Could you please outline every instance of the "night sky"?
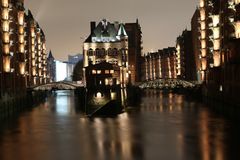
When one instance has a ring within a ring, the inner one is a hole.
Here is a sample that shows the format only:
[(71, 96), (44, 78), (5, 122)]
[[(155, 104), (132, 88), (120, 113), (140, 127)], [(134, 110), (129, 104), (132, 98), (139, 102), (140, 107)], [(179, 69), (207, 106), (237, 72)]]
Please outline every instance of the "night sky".
[(143, 33), (143, 42), (144, 52), (153, 51), (164, 47), (175, 46), (176, 37), (186, 28), (190, 29), (191, 18), (197, 5), (199, 0), (25, 0), (25, 6), (31, 10), (34, 16), (46, 34), (48, 50), (51, 49), (56, 59), (62, 60), (66, 60), (68, 54), (82, 53), (82, 43), (89, 34), (90, 30), (90, 21), (95, 21), (98, 23), (101, 19), (105, 18), (111, 22), (118, 21), (126, 23), (129, 22), (135, 22), (138, 17)]

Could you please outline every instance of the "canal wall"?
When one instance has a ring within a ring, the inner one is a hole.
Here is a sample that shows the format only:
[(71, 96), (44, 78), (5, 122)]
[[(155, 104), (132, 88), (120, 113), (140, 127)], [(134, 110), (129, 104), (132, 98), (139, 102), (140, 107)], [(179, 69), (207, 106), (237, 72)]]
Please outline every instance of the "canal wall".
[(0, 120), (2, 120), (10, 117), (26, 109), (33, 107), (34, 104), (37, 104), (44, 101), (46, 97), (47, 93), (43, 91), (34, 92), (30, 91), (25, 91), (27, 92), (20, 93), (20, 94), (13, 97), (7, 96), (8, 95), (3, 96), (0, 100)]

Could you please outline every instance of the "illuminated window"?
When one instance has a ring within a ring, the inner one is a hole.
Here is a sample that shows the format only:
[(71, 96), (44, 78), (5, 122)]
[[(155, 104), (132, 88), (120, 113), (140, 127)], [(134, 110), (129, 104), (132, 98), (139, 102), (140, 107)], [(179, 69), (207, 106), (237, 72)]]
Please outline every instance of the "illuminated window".
[(107, 79), (105, 79), (105, 85), (109, 85), (109, 80)]
[(220, 36), (220, 31), (219, 27), (215, 27), (217, 28), (213, 28), (213, 37), (214, 39), (218, 39)]
[(24, 35), (19, 35), (19, 43), (24, 43)]
[(219, 23), (219, 15), (213, 15), (212, 18), (213, 23), (213, 27), (217, 27), (217, 26)]
[(31, 41), (32, 45), (36, 44), (35, 43), (35, 39), (33, 37)]
[(35, 32), (34, 28), (31, 28), (31, 37), (35, 37)]
[(19, 31), (19, 34), (24, 34), (24, 26), (20, 26), (18, 27)]
[(101, 92), (97, 92), (96, 97), (97, 98), (102, 98), (103, 96)]
[(35, 52), (35, 47), (36, 46), (32, 45), (31, 50), (33, 52)]
[(5, 54), (9, 54), (10, 52), (9, 48), (9, 44), (3, 44), (3, 53)]
[(25, 66), (26, 66), (24, 62), (20, 62), (19, 65), (19, 71), (21, 75), (24, 75), (25, 73)]
[(96, 74), (96, 70), (92, 70), (92, 74)]
[(20, 44), (19, 47), (19, 51), (20, 53), (24, 53), (25, 48), (24, 50), (24, 44)]
[(200, 10), (200, 17), (201, 21), (205, 20), (205, 15), (206, 17), (205, 13), (205, 9), (203, 8), (201, 9)]
[(9, 12), (8, 8), (3, 8), (2, 13), (2, 19), (7, 20), (9, 19)]
[(3, 39), (4, 43), (9, 43), (10, 41), (9, 33), (5, 32), (4, 34), (3, 32)]
[(214, 65), (214, 67), (219, 67), (220, 65), (220, 60), (221, 62), (220, 57), (220, 53), (217, 51), (215, 51), (213, 55)]
[(32, 75), (35, 76), (36, 76), (36, 68), (34, 66), (32, 69)]
[(114, 74), (114, 70), (110, 70), (110, 73), (113, 74)]
[(4, 7), (8, 7), (8, 4), (9, 6), (8, 0), (2, 0), (2, 6)]
[(101, 70), (97, 70), (97, 74), (101, 74)]
[(200, 7), (204, 7), (204, 0), (200, 0)]
[(234, 27), (235, 25), (235, 35), (237, 39), (240, 38), (240, 21), (237, 22), (236, 21)]
[(35, 60), (32, 60), (32, 66), (36, 66), (36, 64)]
[(201, 22), (200, 24), (201, 26), (201, 30), (205, 30), (206, 29), (206, 25), (205, 22)]
[(235, 4), (239, 4), (240, 2), (240, 0), (234, 0), (235, 2)]
[(11, 72), (11, 69), (10, 65), (11, 63), (10, 56), (3, 56), (3, 71), (6, 72)]
[(19, 25), (24, 25), (24, 13), (25, 12), (21, 11), (19, 12), (18, 13), (18, 21)]
[(7, 21), (3, 21), (2, 23), (2, 27), (3, 31), (8, 32), (9, 30), (9, 22)]
[(109, 70), (105, 70), (105, 74), (109, 74), (110, 73)]
[(213, 42), (213, 46), (214, 50), (219, 50), (220, 48), (220, 40), (214, 40)]
[(206, 33), (203, 29), (203, 31), (201, 31), (201, 39), (205, 39), (206, 37)]
[(206, 48), (206, 40), (201, 40), (201, 48)]
[(202, 60), (202, 70), (206, 70), (207, 68), (207, 62), (205, 58), (203, 59)]

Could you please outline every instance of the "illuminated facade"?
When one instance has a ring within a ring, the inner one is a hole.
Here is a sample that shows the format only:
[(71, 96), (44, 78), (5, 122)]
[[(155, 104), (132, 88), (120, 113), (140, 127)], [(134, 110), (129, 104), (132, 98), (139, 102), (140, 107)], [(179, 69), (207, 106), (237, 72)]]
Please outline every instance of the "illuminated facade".
[[(111, 64), (113, 64), (119, 67), (120, 67), (120, 83), (122, 87), (125, 87), (126, 85), (129, 81), (129, 77), (130, 71), (129, 73), (128, 46), (128, 36), (125, 30), (124, 24), (121, 24), (117, 22), (113, 23), (108, 22), (108, 21), (104, 19), (97, 25), (97, 27), (95, 22), (91, 22), (91, 33), (84, 43), (83, 52), (83, 67), (85, 68), (92, 64), (94, 65), (103, 62), (107, 62)], [(84, 79), (85, 83), (86, 81), (86, 76)], [(84, 70), (84, 76), (85, 74), (85, 69)]]
[[(1, 0), (0, 13), (1, 11), (1, 41), (0, 50), (1, 48), (0, 60), (1, 68), (0, 66), (1, 82), (1, 96), (8, 95), (12, 96), (24, 90), (30, 86), (47, 82), (46, 53), (45, 37), (43, 32), (36, 22), (32, 16), (30, 11), (26, 11), (24, 7), (24, 0), (18, 0), (14, 1), (8, 0)], [(36, 74), (34, 79), (33, 77), (33, 71)], [(37, 36), (38, 35), (39, 42), (37, 45)], [(29, 27), (34, 23), (34, 28)], [(33, 57), (37, 59), (33, 62)], [(35, 33), (31, 33), (32, 30)], [(35, 66), (36, 68), (32, 67)], [(29, 79), (33, 78), (32, 80)]]
[(145, 80), (147, 81), (159, 79), (173, 79), (177, 78), (176, 71), (176, 49), (173, 47), (168, 47), (170, 48), (165, 48), (161, 50), (157, 51), (159, 52), (148, 53), (144, 56), (145, 60), (141, 63), (145, 63), (144, 64), (142, 69), (144, 69), (143, 73), (145, 73)]
[[(199, 35), (200, 51), (199, 57), (201, 66), (198, 72), (201, 73), (201, 81), (205, 81), (208, 79), (207, 72), (213, 68), (221, 67), (224, 63), (224, 55), (226, 51), (226, 44), (232, 39), (240, 39), (240, 20), (239, 15), (240, 11), (239, 6), (239, 0), (224, 0), (220, 1), (206, 0), (200, 0), (198, 12), (200, 13), (198, 18), (199, 22)], [(194, 43), (197, 44), (197, 42)]]
[[(200, 65), (201, 65), (199, 72), (201, 73), (201, 80), (206, 87), (203, 93), (206, 97), (223, 102), (227, 102), (227, 104), (231, 104), (234, 106), (240, 103), (239, 98), (237, 97), (240, 87), (239, 88), (240, 58), (239, 54), (240, 50), (239, 48), (240, 44), (240, 25), (240, 0), (223, 0), (219, 1), (213, 0), (200, 0), (198, 21), (199, 19), (199, 28), (198, 43), (195, 38), (194, 44), (195, 43), (197, 47), (199, 43), (200, 45), (199, 50), (201, 51), (199, 54)], [(193, 17), (195, 21), (197, 19)], [(195, 49), (196, 54), (197, 49)]]

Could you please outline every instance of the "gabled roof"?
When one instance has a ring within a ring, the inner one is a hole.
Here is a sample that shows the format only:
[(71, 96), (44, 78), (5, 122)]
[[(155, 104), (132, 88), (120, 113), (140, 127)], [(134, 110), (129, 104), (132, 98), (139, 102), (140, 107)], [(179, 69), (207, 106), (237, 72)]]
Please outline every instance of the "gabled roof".
[(111, 23), (105, 19), (103, 19), (103, 20), (99, 22), (97, 26), (94, 28), (92, 32), (89, 36), (85, 41), (86, 42), (105, 42), (107, 41), (112, 42), (119, 41), (121, 36), (127, 37), (127, 35), (126, 31), (124, 27), (124, 24), (120, 24), (120, 26), (118, 22)]
[(123, 24), (120, 24), (120, 26), (118, 32), (118, 36), (120, 37), (124, 36), (122, 37), (127, 37), (127, 34)]
[(52, 51), (50, 50), (48, 55), (48, 59), (55, 59), (52, 54)]

